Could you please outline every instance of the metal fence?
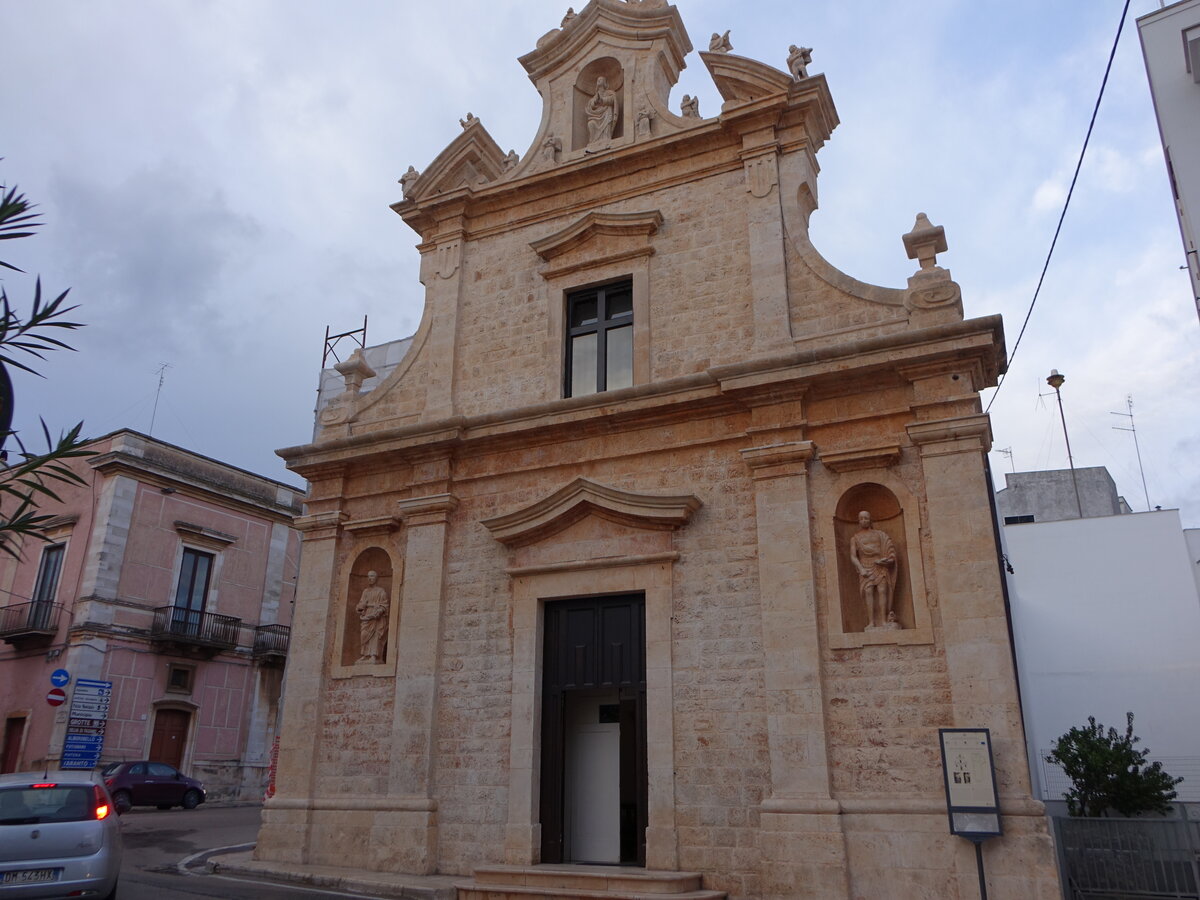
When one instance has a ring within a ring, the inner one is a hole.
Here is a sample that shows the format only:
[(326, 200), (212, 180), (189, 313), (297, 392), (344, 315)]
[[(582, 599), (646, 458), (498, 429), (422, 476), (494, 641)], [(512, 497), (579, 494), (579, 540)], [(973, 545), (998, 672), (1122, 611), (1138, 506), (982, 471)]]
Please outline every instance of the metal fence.
[(1068, 900), (1144, 900), (1154, 898), (1174, 898), (1178, 900), (1200, 900), (1200, 822), (1175, 819), (1054, 818), (1053, 821), (1064, 890)]
[[(1160, 761), (1164, 770), (1168, 775), (1185, 779), (1176, 787), (1177, 801), (1200, 803), (1200, 755), (1189, 757), (1152, 757), (1152, 761)], [(1047, 749), (1039, 750), (1039, 761), (1042, 790), (1042, 800), (1061, 801), (1065, 792), (1071, 788), (1071, 781), (1058, 765), (1046, 761), (1046, 757), (1051, 751)]]

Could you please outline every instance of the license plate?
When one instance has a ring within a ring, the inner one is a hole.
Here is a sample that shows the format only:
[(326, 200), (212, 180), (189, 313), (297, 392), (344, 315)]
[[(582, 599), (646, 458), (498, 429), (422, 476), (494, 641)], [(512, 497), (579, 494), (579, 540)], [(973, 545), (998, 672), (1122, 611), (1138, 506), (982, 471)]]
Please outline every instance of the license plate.
[(7, 885), (14, 884), (25, 884), (51, 882), (58, 880), (60, 869), (52, 868), (38, 869), (4, 872), (0, 883)]

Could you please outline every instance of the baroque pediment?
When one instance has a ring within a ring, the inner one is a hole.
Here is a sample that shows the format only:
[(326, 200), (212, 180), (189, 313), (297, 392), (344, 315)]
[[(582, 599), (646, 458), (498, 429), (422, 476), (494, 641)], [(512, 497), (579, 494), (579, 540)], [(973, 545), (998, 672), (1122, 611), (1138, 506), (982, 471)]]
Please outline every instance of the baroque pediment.
[(543, 499), (513, 512), (482, 521), (496, 540), (509, 546), (519, 546), (531, 543), (560, 532), (589, 515), (638, 529), (659, 531), (674, 530), (687, 523), (693, 513), (702, 505), (699, 499), (691, 495), (655, 495), (625, 491), (579, 477)]
[(645, 238), (654, 234), (663, 221), (663, 217), (658, 210), (643, 212), (621, 213), (590, 212), (566, 227), (542, 239), (532, 242), (530, 246), (542, 260), (549, 261), (588, 243), (594, 238), (601, 235), (622, 237)]
[(793, 76), (764, 63), (731, 53), (702, 51), (699, 55), (707, 67), (720, 94), (727, 104), (745, 103), (775, 95), (787, 95), (795, 80)]
[(462, 131), (405, 190), (405, 199), (418, 201), (441, 194), (462, 189), (474, 190), (495, 180), (504, 173), (505, 155), (478, 118), (471, 117)]

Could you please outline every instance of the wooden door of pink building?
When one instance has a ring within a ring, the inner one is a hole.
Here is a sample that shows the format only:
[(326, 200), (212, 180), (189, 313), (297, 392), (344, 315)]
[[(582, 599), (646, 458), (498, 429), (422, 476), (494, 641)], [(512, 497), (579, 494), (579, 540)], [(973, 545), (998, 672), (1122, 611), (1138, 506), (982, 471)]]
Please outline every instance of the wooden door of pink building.
[(186, 710), (162, 709), (156, 713), (149, 756), (151, 760), (166, 763), (177, 768), (181, 768), (190, 715)]

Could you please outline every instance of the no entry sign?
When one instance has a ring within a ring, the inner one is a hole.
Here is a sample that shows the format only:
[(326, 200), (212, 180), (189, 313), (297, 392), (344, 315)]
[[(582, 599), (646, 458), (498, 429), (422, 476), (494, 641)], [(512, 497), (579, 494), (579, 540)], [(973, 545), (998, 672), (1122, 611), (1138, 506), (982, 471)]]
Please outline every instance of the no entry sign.
[(59, 688), (53, 688), (46, 694), (46, 701), (50, 706), (55, 707), (62, 705), (66, 700), (66, 692)]

